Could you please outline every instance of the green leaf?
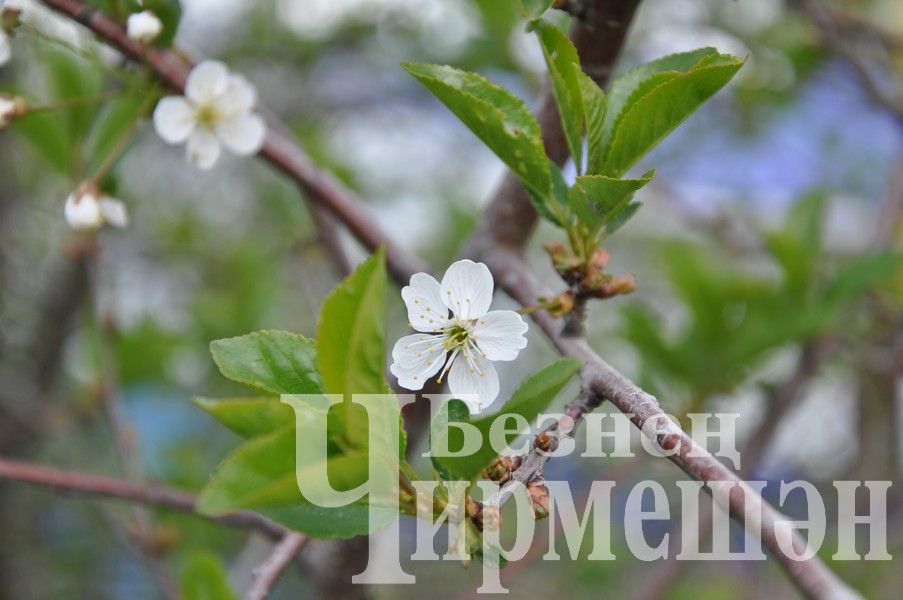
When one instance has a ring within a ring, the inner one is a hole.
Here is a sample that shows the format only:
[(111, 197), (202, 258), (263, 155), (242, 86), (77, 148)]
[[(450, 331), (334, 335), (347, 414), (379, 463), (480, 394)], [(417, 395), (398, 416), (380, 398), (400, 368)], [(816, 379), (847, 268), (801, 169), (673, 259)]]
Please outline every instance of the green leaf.
[[(471, 480), (477, 477), (492, 461), (497, 455), (490, 442), (489, 435), (492, 424), (503, 415), (512, 414), (522, 415), (529, 423), (537, 417), (564, 388), (581, 367), (580, 361), (572, 358), (565, 358), (554, 362), (524, 380), (518, 389), (501, 409), (498, 414), (471, 421), (471, 424), (479, 430), (483, 441), (479, 450), (470, 456), (456, 457), (434, 457), (433, 461), (446, 479)], [(435, 431), (448, 432), (442, 421), (463, 421), (465, 415), (460, 409), (459, 401), (450, 401), (440, 411)], [(460, 448), (460, 441), (456, 447), (454, 436), (448, 440), (448, 448), (453, 451)], [(519, 434), (507, 434), (506, 444), (512, 442)], [(452, 432), (457, 433), (456, 428), (452, 428)]]
[(538, 19), (551, 8), (554, 0), (521, 0), (521, 6), (526, 16), (531, 20)]
[[(385, 380), (384, 337), (386, 306), (386, 290), (385, 251), (381, 249), (360, 266), (327, 296), (322, 309), (318, 326), (318, 346), (317, 363), (327, 392), (333, 394), (390, 394), (391, 390)], [(352, 403), (347, 396), (343, 405), (337, 408), (347, 442), (357, 448), (366, 448), (368, 435), (367, 417), (362, 406)]]
[(692, 51), (672, 54), (637, 66), (627, 71), (615, 78), (610, 87), (607, 97), (607, 108), (604, 120), (602, 143), (606, 148), (610, 143), (612, 135), (615, 129), (615, 123), (632, 101), (642, 96), (640, 87), (646, 82), (653, 81), (654, 77), (662, 74), (687, 72), (697, 65), (700, 61), (716, 52), (713, 48), (702, 48)]
[(605, 115), (607, 111), (607, 102), (605, 94), (593, 79), (580, 70), (578, 76), (582, 99), (585, 127), (587, 134), (587, 173), (601, 173), (604, 156), (603, 136)]
[[(322, 469), (322, 464), (296, 464), (296, 427), (290, 426), (281, 430), (252, 440), (242, 445), (219, 465), (198, 498), (198, 511), (204, 514), (217, 515), (237, 509), (252, 509), (279, 522), (288, 527), (315, 537), (328, 538), (344, 538), (370, 533), (396, 516), (398, 511), (376, 508), (379, 517), (372, 524), (368, 520), (368, 507), (366, 502), (335, 508), (317, 506), (308, 502), (300, 492), (297, 482), (306, 469)], [(335, 489), (351, 489), (365, 482), (368, 475), (368, 458), (364, 452), (330, 456), (325, 466), (328, 471), (330, 483)]]
[(189, 556), (182, 569), (180, 578), (181, 596), (184, 600), (234, 600), (236, 597), (231, 590), (228, 584), (226, 573), (217, 557), (208, 552), (195, 552)]
[(283, 331), (268, 330), (256, 332), (244, 336), (213, 341), (210, 346), (212, 356), (223, 375), (232, 380), (274, 394), (311, 394), (322, 393), (322, 386), (315, 368), (316, 352), (314, 342), (300, 335)]
[(278, 398), (270, 397), (227, 399), (216, 400), (198, 397), (194, 399), (194, 403), (233, 432), (246, 439), (268, 434), (284, 428), (292, 423), (294, 419), (294, 412), (290, 406), (280, 402)]
[(583, 125), (584, 121), (583, 92), (581, 81), (582, 70), (576, 49), (566, 34), (557, 27), (546, 21), (539, 20), (533, 23), (542, 47), (562, 125), (571, 155), (574, 160), (578, 173), (582, 171)]
[(446, 66), (407, 63), (402, 66), (441, 101), (519, 177), (530, 192), (538, 210), (548, 216), (549, 210), (542, 204), (548, 201), (551, 183), (549, 166), (542, 141), (539, 124), (524, 102), (507, 90), (492, 83), (481, 75), (463, 71)]
[[(98, 71), (89, 63), (72, 53), (53, 48), (45, 47), (42, 53), (43, 62), (47, 71), (48, 82), (56, 100), (91, 96), (100, 92), (102, 87), (102, 80)], [(68, 134), (72, 144), (76, 144), (85, 138), (97, 112), (96, 106), (83, 105), (68, 108), (60, 111), (68, 121)]]
[(26, 140), (40, 155), (45, 164), (59, 173), (68, 173), (72, 159), (71, 143), (67, 133), (67, 124), (63, 115), (55, 113), (33, 113), (22, 119), (15, 120), (11, 126), (12, 131)]
[(133, 94), (112, 101), (102, 110), (91, 132), (88, 145), (89, 151), (88, 155), (92, 160), (94, 167), (99, 166), (111, 153), (114, 149), (116, 144), (136, 120), (140, 118), (146, 99), (137, 94)]
[(545, 210), (539, 213), (552, 223), (561, 227), (565, 227), (565, 223), (570, 223), (569, 192), (569, 187), (560, 168), (554, 163), (549, 160), (549, 165), (552, 184), (551, 194), (547, 203), (542, 203)]
[(609, 94), (602, 141), (605, 148), (602, 174), (619, 177), (696, 110), (703, 103), (725, 85), (743, 65), (744, 59), (720, 54), (714, 49), (708, 48), (691, 52), (673, 55), (634, 69), (615, 81)]
[(782, 227), (778, 230), (767, 232), (764, 237), (768, 249), (783, 271), (785, 287), (796, 298), (803, 301), (810, 298), (821, 269), (824, 265), (822, 237), (828, 204), (828, 198), (825, 193), (817, 191), (804, 196), (792, 206)]
[(825, 300), (830, 303), (847, 301), (854, 299), (882, 282), (890, 280), (893, 276), (903, 265), (903, 255), (898, 253), (886, 252), (859, 257), (851, 263), (844, 266), (831, 282), (825, 294)]
[[(449, 429), (449, 423), (466, 423), (470, 421), (470, 410), (464, 402), (458, 399), (450, 399), (445, 405), (441, 407), (434, 417), (431, 423), (431, 439), (433, 432), (442, 432), (442, 436), (435, 440), (440, 443), (444, 442), (444, 446), (454, 451), (463, 446), (463, 435), (456, 426)], [(455, 471), (449, 469), (446, 465), (446, 461), (453, 463), (455, 459), (448, 457), (440, 457), (432, 456), (431, 461), (434, 468), (444, 481), (453, 481), (459, 478)]]
[(571, 206), (579, 221), (591, 232), (598, 232), (604, 227), (613, 222), (627, 207), (635, 192), (647, 184), (654, 176), (654, 171), (650, 170), (639, 179), (617, 179), (599, 175), (590, 175), (578, 177), (571, 189), (569, 198)]
[(633, 202), (625, 205), (614, 213), (605, 227), (605, 235), (610, 236), (628, 222), (636, 213), (643, 204), (639, 202)]
[(319, 318), (317, 338), (318, 349), (317, 362), (326, 392), (334, 394), (377, 394), (390, 393), (384, 378), (384, 333), (386, 306), (386, 292), (385, 251), (380, 249), (364, 262), (326, 297)]

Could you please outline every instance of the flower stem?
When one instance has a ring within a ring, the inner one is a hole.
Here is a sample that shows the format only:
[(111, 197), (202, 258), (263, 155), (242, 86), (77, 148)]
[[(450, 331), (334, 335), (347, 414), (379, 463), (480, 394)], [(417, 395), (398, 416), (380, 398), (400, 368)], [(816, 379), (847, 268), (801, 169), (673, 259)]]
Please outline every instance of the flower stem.
[(97, 104), (116, 97), (123, 93), (118, 90), (112, 90), (104, 92), (85, 96), (65, 98), (51, 102), (40, 104), (28, 104), (28, 113), (34, 113), (47, 112)]

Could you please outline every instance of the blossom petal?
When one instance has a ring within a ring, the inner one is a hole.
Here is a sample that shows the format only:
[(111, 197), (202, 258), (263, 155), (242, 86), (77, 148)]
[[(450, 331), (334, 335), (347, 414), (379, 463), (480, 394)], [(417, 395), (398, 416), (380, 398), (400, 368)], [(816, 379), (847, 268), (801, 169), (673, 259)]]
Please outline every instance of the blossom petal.
[(108, 197), (101, 197), (98, 203), (99, 210), (104, 222), (115, 227), (122, 228), (127, 228), (129, 221), (128, 213), (124, 203), (118, 200)]
[(498, 310), (489, 312), (477, 320), (472, 332), (477, 345), (487, 359), (493, 361), (510, 361), (515, 359), (520, 351), (527, 346), (527, 340), (524, 336), (528, 328), (527, 324), (518, 313), (508, 310)]
[(9, 38), (6, 33), (0, 30), (0, 66), (3, 66), (11, 60), (12, 51), (11, 53), (11, 46)]
[(185, 96), (194, 103), (198, 104), (210, 102), (225, 91), (229, 82), (229, 71), (225, 64), (218, 61), (208, 60), (199, 64), (192, 69), (186, 81), (185, 90)]
[(407, 308), (409, 322), (415, 330), (423, 332), (433, 332), (441, 330), (448, 322), (448, 309), (442, 302), (439, 282), (427, 273), (417, 273), (411, 276), (409, 285), (402, 288), (401, 294)]
[(442, 280), (440, 287), (442, 301), (459, 318), (465, 320), (476, 319), (488, 313), (492, 298), (494, 284), (492, 276), (487, 266), (482, 263), (476, 263), (470, 260), (462, 260), (454, 263), (448, 268)]
[(98, 203), (94, 195), (86, 193), (74, 193), (69, 195), (65, 203), (64, 210), (64, 216), (67, 223), (73, 230), (91, 230), (99, 228), (103, 222)]
[(233, 74), (229, 76), (227, 85), (223, 93), (217, 100), (217, 104), (227, 115), (235, 115), (250, 112), (257, 101), (257, 95), (256, 88), (244, 76), (237, 74)]
[(266, 132), (266, 128), (262, 118), (254, 114), (244, 114), (228, 119), (217, 125), (216, 132), (223, 145), (232, 152), (240, 156), (249, 156), (257, 153), (262, 147)]
[(173, 144), (184, 142), (189, 136), (196, 125), (196, 119), (194, 107), (183, 97), (175, 96), (170, 96), (159, 100), (153, 115), (153, 120), (155, 129), (162, 139), (168, 143)]
[(205, 170), (211, 169), (217, 161), (221, 152), (221, 145), (219, 140), (213, 133), (206, 129), (202, 128), (197, 128), (191, 134), (188, 139), (187, 148), (187, 155), (190, 162), (200, 169)]
[(393, 362), (390, 366), (390, 371), (398, 380), (400, 386), (410, 390), (420, 390), (426, 381), (437, 373), (443, 364), (446, 351), (443, 345), (441, 336), (420, 333), (402, 337), (396, 342), (392, 352)]
[(485, 357), (471, 355), (473, 364), (469, 363), (465, 356), (459, 356), (451, 367), (448, 376), (449, 392), (455, 397), (465, 402), (474, 414), (478, 413), (493, 402), (499, 393), (499, 377), (494, 367)]

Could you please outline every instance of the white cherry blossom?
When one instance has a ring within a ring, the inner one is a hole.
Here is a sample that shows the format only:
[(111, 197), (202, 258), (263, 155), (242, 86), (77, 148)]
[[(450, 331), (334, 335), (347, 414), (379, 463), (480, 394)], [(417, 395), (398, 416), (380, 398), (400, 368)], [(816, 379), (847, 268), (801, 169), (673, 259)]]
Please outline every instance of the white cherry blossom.
[(127, 21), (127, 33), (128, 37), (142, 44), (148, 44), (154, 41), (163, 31), (163, 25), (159, 18), (151, 10), (146, 10), (141, 12), (131, 14)]
[(417, 273), (411, 277), (410, 284), (402, 289), (402, 297), (406, 305), (410, 324), (418, 333), (397, 340), (392, 352), (393, 362), (389, 369), (403, 388), (420, 391), (427, 380), (439, 373), (440, 382), (447, 373), (450, 393), (465, 402), (473, 413), (478, 413), (494, 401), (499, 392), (499, 378), (491, 361), (513, 361), (528, 342), (524, 336), (528, 328), (520, 314), (510, 310), (489, 311), (494, 287), (493, 278), (486, 265), (463, 259), (451, 265), (440, 283), (427, 273)]
[(94, 186), (86, 186), (68, 196), (64, 208), (64, 214), (67, 224), (73, 229), (79, 231), (95, 231), (105, 224), (120, 228), (128, 227), (128, 215), (125, 205), (120, 201), (98, 192)]
[(153, 116), (156, 131), (168, 144), (186, 143), (188, 159), (200, 169), (211, 169), (220, 157), (222, 146), (238, 156), (249, 156), (257, 153), (263, 145), (266, 131), (263, 119), (252, 111), (256, 101), (256, 90), (243, 76), (231, 73), (223, 63), (216, 61), (205, 61), (194, 67), (188, 77), (185, 88), (185, 96), (171, 96), (160, 99)]

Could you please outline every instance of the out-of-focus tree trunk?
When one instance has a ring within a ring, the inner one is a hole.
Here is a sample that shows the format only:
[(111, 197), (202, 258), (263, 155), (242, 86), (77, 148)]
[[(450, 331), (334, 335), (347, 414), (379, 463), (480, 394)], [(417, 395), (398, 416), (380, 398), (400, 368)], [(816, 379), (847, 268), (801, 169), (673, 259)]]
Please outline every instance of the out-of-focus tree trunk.
[(865, 368), (859, 371), (857, 380), (858, 410), (857, 434), (859, 439), (858, 452), (855, 468), (855, 478), (861, 480), (895, 480), (900, 472), (897, 426), (896, 389), (896, 374), (892, 372), (874, 370)]
[[(366, 600), (372, 597), (371, 591), (368, 586), (351, 583), (352, 577), (364, 571), (368, 561), (368, 538), (363, 536), (339, 542), (315, 542), (309, 545), (304, 553), (317, 555), (312, 559), (317, 563), (312, 570), (318, 597), (322, 599)], [(315, 545), (320, 547), (314, 551)]]

